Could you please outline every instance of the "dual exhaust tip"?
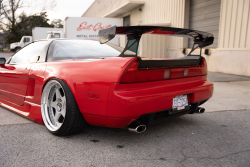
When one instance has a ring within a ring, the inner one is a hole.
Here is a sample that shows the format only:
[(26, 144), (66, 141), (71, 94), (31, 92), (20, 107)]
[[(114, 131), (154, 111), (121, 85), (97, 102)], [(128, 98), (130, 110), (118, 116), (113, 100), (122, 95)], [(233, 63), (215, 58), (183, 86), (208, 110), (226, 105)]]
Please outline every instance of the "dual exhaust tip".
[[(146, 131), (146, 125), (140, 124), (142, 125), (133, 126), (128, 128), (129, 131), (137, 133), (142, 133)], [(205, 108), (200, 107), (199, 106), (195, 112), (198, 113), (204, 113), (205, 112)]]
[(142, 133), (146, 131), (146, 125), (139, 125), (135, 127), (129, 127), (128, 130), (132, 132), (138, 133)]

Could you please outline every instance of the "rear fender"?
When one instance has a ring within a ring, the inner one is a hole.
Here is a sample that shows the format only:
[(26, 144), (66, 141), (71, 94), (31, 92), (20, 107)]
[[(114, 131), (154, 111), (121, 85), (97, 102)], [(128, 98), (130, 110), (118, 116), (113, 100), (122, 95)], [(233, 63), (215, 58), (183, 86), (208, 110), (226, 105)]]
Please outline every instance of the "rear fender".
[(60, 79), (68, 85), (74, 96), (81, 112), (84, 114), (89, 114), (93, 115), (106, 116), (106, 108), (108, 96), (111, 84), (119, 81), (121, 76), (128, 65), (134, 58), (112, 58), (93, 60), (89, 60), (66, 62), (49, 62), (46, 69), (43, 87), (50, 80), (54, 78)]

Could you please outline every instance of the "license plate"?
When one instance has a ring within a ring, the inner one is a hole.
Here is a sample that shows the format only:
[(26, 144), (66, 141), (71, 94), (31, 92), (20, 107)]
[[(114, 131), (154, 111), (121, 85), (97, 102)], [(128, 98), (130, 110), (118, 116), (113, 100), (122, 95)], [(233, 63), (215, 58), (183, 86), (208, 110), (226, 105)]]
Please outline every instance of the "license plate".
[(180, 110), (185, 109), (185, 106), (188, 106), (188, 100), (187, 95), (178, 95), (180, 96), (175, 96), (173, 99), (173, 103), (172, 108), (175, 109)]

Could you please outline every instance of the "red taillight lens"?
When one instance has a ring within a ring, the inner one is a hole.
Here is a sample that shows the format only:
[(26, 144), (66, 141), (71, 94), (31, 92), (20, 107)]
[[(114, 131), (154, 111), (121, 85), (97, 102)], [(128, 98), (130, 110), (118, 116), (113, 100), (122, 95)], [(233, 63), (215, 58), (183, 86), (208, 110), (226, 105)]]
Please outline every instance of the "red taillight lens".
[(203, 58), (201, 64), (201, 66), (202, 74), (205, 75), (207, 74), (207, 64), (205, 58)]
[(128, 67), (125, 71), (121, 79), (120, 83), (135, 83), (144, 82), (157, 81), (169, 79), (175, 79), (189, 77), (198, 76), (207, 74), (207, 67), (206, 60), (203, 58), (200, 66), (192, 67), (188, 67), (178, 68), (178, 67), (170, 69), (162, 69), (164, 68), (156, 69), (138, 69), (139, 60), (134, 60)]
[(166, 79), (170, 78), (170, 70), (163, 70), (165, 69), (158, 70), (138, 70), (138, 66), (139, 62), (140, 61), (136, 60), (132, 62), (124, 73), (122, 77), (120, 82), (123, 83), (132, 83), (143, 82), (154, 81)]
[(132, 62), (127, 69), (123, 75), (121, 81), (119, 82), (124, 83), (132, 83), (136, 82), (136, 75), (137, 69), (139, 62), (140, 61), (136, 60)]
[(136, 80), (136, 82), (140, 82), (155, 81), (163, 80), (164, 78), (164, 74), (165, 70), (144, 70), (140, 71), (137, 71)]

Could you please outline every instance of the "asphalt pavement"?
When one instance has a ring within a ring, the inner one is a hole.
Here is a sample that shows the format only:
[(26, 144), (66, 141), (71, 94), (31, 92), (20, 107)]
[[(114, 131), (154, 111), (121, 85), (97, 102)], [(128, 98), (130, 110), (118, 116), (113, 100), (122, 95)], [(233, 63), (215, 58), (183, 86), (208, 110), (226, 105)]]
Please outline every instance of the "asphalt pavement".
[(0, 58), (4, 57), (7, 61), (14, 53), (15, 52), (11, 53), (1, 53), (0, 51)]
[(245, 167), (250, 167), (250, 120), (250, 110), (232, 111), (214, 112), (202, 114), (188, 115), (171, 120), (151, 127), (145, 133), (139, 134), (132, 133), (125, 130), (99, 127), (89, 126), (81, 133), (73, 136), (63, 137), (56, 137), (49, 133), (44, 126), (34, 123), (28, 123), (8, 125), (2, 125), (0, 128), (1, 139), (0, 140), (0, 166), (12, 167), (17, 166), (41, 166), (56, 167), (65, 166), (86, 167), (93, 166), (97, 167), (110, 166), (116, 167), (121, 166), (129, 167), (134, 166), (144, 166), (155, 167), (159, 166), (178, 167), (203, 167), (219, 167), (223, 166), (228, 167), (234, 166)]
[(225, 167), (250, 167), (250, 105), (249, 101), (250, 97), (250, 77), (237, 76), (219, 73), (209, 73), (208, 78), (215, 84), (214, 95), (208, 102), (203, 105), (206, 109), (205, 114), (197, 114), (187, 115), (164, 122), (148, 128), (146, 132), (141, 134), (136, 134), (123, 129), (116, 129), (92, 126), (87, 126), (80, 134), (64, 137), (58, 137), (50, 134), (44, 126), (33, 122), (22, 117), (12, 112), (0, 107), (0, 167), (46, 166), (51, 167), (78, 166), (80, 167), (127, 166), (172, 167), (210, 167)]

